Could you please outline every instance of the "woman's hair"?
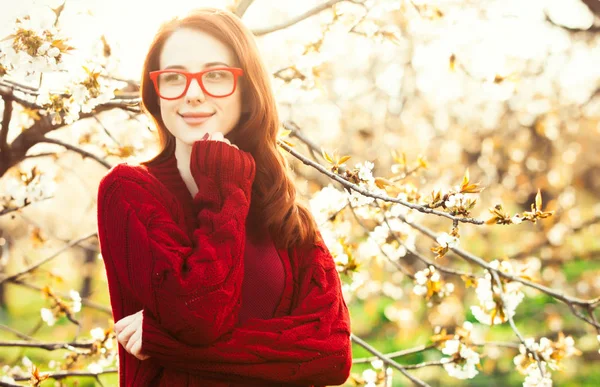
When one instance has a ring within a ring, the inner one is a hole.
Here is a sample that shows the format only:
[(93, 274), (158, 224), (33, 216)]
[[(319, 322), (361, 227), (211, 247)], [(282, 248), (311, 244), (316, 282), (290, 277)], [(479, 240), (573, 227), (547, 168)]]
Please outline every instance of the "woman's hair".
[[(141, 90), (143, 110), (151, 116), (157, 127), (161, 149), (158, 155), (143, 164), (149, 164), (163, 159), (172, 152), (175, 145), (175, 138), (166, 128), (161, 118), (159, 100), (149, 76), (150, 71), (158, 70), (161, 51), (166, 40), (175, 31), (181, 28), (186, 28), (203, 31), (218, 39), (232, 49), (240, 66), (244, 70), (244, 74), (240, 79), (240, 84), (244, 109), (237, 126), (225, 137), (241, 149), (252, 154), (256, 163), (256, 176), (253, 184), (249, 217), (250, 222), (258, 227), (249, 227), (247, 231), (252, 234), (256, 230), (267, 229), (277, 248), (288, 248), (309, 246), (321, 238), (314, 219), (308, 209), (296, 200), (296, 191), (287, 161), (277, 148), (276, 139), (279, 126), (279, 119), (270, 81), (270, 76), (262, 60), (253, 36), (237, 16), (228, 11), (212, 8), (200, 8), (183, 17), (177, 17), (165, 23), (160, 27), (151, 44), (144, 63)], [(251, 235), (260, 239), (260, 235)]]

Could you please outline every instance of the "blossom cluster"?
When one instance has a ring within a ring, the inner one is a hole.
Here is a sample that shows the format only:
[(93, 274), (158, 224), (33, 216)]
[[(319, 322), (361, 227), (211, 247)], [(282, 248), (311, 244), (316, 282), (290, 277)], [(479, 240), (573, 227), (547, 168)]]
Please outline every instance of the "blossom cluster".
[[(509, 318), (514, 316), (517, 307), (523, 299), (524, 295), (521, 291), (522, 284), (518, 282), (502, 280), (503, 289), (499, 289), (490, 272), (487, 269), (484, 277), (477, 280), (476, 294), (480, 305), (471, 306), (471, 311), (476, 319), (481, 323), (489, 325), (500, 324), (506, 322)], [(489, 265), (494, 269), (499, 270), (508, 274), (514, 275), (515, 271), (510, 262), (494, 260)]]
[(415, 273), (415, 280), (416, 284), (412, 291), (419, 296), (425, 296), (426, 300), (428, 300), (428, 306), (433, 306), (433, 301), (437, 302), (451, 294), (454, 290), (454, 284), (450, 283), (445, 283), (443, 282), (439, 273), (434, 266), (429, 266), (429, 267)]
[(392, 384), (393, 370), (391, 367), (384, 367), (384, 363), (382, 359), (377, 359), (370, 362), (372, 367), (363, 371), (362, 376), (362, 382), (364, 383), (364, 387), (370, 387), (387, 386)]
[[(480, 355), (468, 345), (461, 341), (461, 335), (455, 334), (453, 338), (445, 341), (442, 349), (442, 353), (450, 357), (441, 358), (444, 368), (450, 376), (460, 379), (470, 379), (474, 377), (478, 374), (477, 368), (480, 363)], [(465, 322), (463, 325), (464, 330), (468, 333), (472, 330), (473, 325), (469, 322)]]
[(40, 173), (35, 167), (29, 175), (20, 171), (20, 178), (16, 178), (7, 176), (3, 179), (4, 183), (2, 201), (0, 208), (21, 208), (28, 204), (51, 197), (55, 190), (56, 185), (54, 181), (54, 177), (48, 173)]
[(89, 113), (97, 106), (107, 102), (114, 98), (114, 92), (115, 88), (112, 84), (98, 81), (102, 71), (92, 71), (84, 66), (81, 71), (75, 73), (74, 77), (70, 80), (69, 84), (65, 85), (65, 92), (59, 94), (47, 88), (40, 90), (40, 94), (37, 98), (36, 103), (43, 108), (42, 114), (50, 114), (52, 119), (52, 124), (57, 125), (62, 123), (71, 124), (79, 119), (81, 113)]
[(60, 31), (54, 26), (55, 14), (49, 9), (39, 9), (38, 11), (25, 17), (17, 18), (12, 34), (0, 42), (0, 76), (4, 75), (9, 72), (15, 72), (23, 73), (26, 81), (33, 81), (43, 72), (64, 70), (63, 55), (74, 49), (67, 44), (67, 39), (60, 36)]
[(564, 358), (581, 355), (581, 351), (574, 347), (574, 339), (570, 336), (566, 336), (561, 332), (555, 342), (545, 337), (540, 338), (538, 343), (532, 338), (525, 339), (525, 343), (529, 349), (537, 354), (541, 364), (541, 371), (538, 363), (530, 352), (528, 352), (525, 345), (521, 344), (519, 348), (519, 353), (513, 360), (517, 370), (522, 374), (526, 375), (523, 385), (524, 387), (543, 386), (552, 386), (552, 382), (550, 370), (559, 370), (562, 364), (561, 363)]
[(81, 310), (82, 300), (80, 294), (74, 290), (70, 290), (69, 295), (71, 299), (71, 305), (61, 304), (56, 304), (52, 309), (46, 308), (41, 308), (40, 312), (42, 320), (49, 326), (53, 326), (56, 322), (56, 316), (62, 314), (64, 306), (69, 306), (70, 312), (75, 313), (79, 312)]

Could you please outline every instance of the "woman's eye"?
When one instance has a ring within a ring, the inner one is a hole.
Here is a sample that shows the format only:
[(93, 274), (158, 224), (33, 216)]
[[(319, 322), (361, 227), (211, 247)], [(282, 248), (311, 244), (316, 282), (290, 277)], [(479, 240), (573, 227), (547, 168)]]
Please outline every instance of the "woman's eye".
[(182, 81), (184, 77), (180, 74), (175, 73), (172, 73), (168, 74), (164, 74), (162, 78), (163, 81), (168, 82), (177, 82)]
[(225, 78), (226, 78), (226, 72), (224, 71), (211, 71), (206, 74), (207, 78), (211, 80), (219, 80)]

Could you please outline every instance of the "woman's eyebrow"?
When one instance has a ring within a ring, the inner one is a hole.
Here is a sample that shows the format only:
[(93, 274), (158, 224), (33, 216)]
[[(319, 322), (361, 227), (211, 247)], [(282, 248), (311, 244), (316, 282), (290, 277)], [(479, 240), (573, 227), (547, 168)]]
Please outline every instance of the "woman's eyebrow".
[[(220, 66), (230, 67), (230, 65), (224, 62), (220, 62), (219, 61), (215, 62), (211, 62), (205, 63), (203, 67), (207, 67)], [(165, 67), (164, 71), (165, 70), (172, 69), (179, 69), (186, 70), (186, 67), (181, 65), (172, 65)]]

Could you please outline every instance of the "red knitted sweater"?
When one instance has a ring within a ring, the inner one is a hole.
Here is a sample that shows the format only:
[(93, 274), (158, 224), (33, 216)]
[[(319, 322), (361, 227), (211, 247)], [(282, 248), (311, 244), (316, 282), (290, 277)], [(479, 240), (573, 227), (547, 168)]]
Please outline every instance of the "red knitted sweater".
[(151, 358), (142, 362), (119, 347), (119, 378), (121, 386), (198, 386), (213, 387), (246, 386), (318, 386), (343, 384), (349, 375), (351, 364), (350, 321), (347, 307), (342, 296), (340, 280), (330, 253), (322, 241), (302, 249), (276, 249), (268, 236), (259, 241), (248, 237), (247, 228), (261, 226), (250, 224), (248, 214), (256, 166), (251, 155), (220, 141), (198, 141), (193, 146), (189, 168), (200, 191), (192, 198), (178, 171), (173, 151), (163, 161), (145, 166), (117, 165), (101, 180), (98, 192), (98, 229), (101, 252), (105, 262), (114, 321), (144, 309), (142, 351)]

